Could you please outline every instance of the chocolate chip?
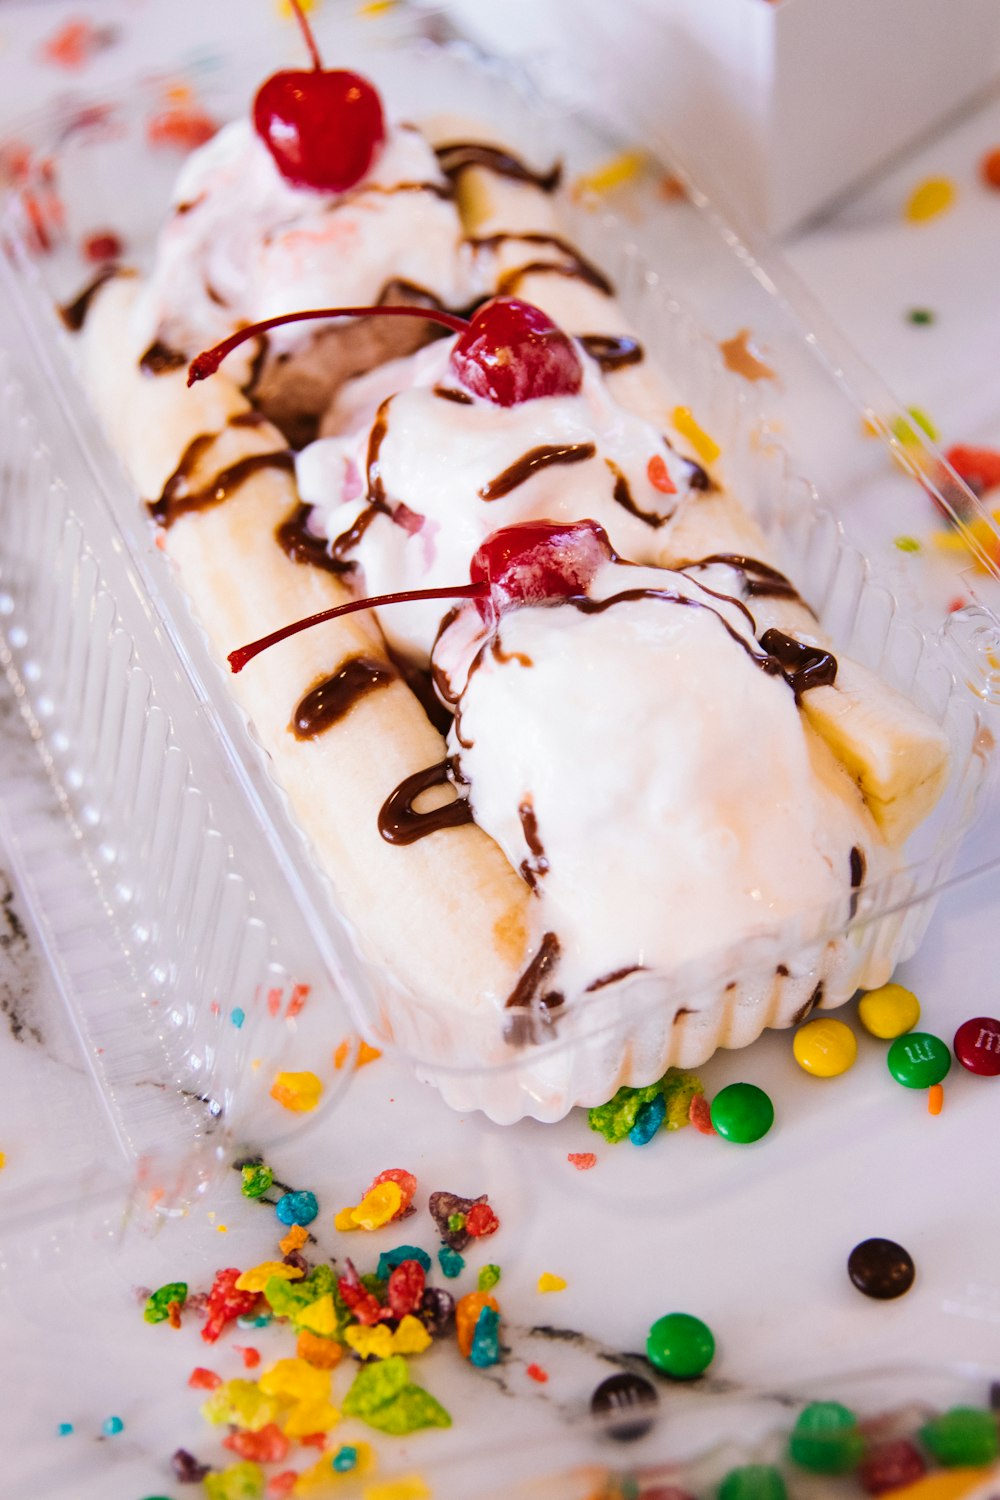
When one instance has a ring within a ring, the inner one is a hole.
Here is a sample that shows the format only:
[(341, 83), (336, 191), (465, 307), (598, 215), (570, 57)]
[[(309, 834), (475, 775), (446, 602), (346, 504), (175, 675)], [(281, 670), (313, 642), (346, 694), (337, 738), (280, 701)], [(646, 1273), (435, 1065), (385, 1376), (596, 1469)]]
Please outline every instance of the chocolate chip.
[(616, 1420), (602, 1422), (603, 1429), (610, 1437), (623, 1442), (634, 1441), (646, 1435), (654, 1425), (654, 1417), (637, 1415), (641, 1410), (655, 1407), (658, 1403), (657, 1392), (651, 1382), (641, 1375), (626, 1370), (609, 1377), (598, 1386), (591, 1397), (591, 1411), (593, 1415), (605, 1418), (612, 1413)]
[(424, 1290), (419, 1310), (417, 1315), (433, 1339), (447, 1332), (454, 1318), (455, 1298), (443, 1288), (429, 1287)]
[(905, 1294), (913, 1284), (915, 1273), (914, 1260), (903, 1247), (889, 1239), (871, 1238), (856, 1245), (850, 1254), (847, 1265), (850, 1278), (857, 1289), (865, 1295), (880, 1300), (890, 1300)]
[(211, 1471), (211, 1466), (201, 1463), (187, 1450), (180, 1448), (173, 1453), (170, 1461), (174, 1476), (181, 1483), (200, 1483)]

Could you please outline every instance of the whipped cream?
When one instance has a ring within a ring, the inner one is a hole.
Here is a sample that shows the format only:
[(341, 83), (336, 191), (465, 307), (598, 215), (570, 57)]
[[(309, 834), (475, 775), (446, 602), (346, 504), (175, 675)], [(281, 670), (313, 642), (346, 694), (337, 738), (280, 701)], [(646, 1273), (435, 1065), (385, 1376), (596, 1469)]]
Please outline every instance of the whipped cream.
[[(311, 307), (375, 304), (389, 281), (406, 281), (431, 293), (447, 306), (465, 306), (478, 291), (472, 257), (453, 201), (431, 190), (448, 186), (429, 144), (413, 126), (393, 124), (365, 179), (344, 194), (327, 194), (287, 183), (248, 120), (232, 122), (187, 159), (173, 194), (174, 213), (160, 234), (153, 272), (136, 309), (138, 339), (157, 340), (190, 355), (220, 340), (240, 325)], [(309, 341), (322, 325), (305, 323), (278, 330), (271, 335), (271, 347), (279, 352)]]
[[(461, 392), (448, 366), (453, 342), (450, 338), (377, 370), (341, 392), (330, 416), (340, 432), (306, 447), (296, 458), (296, 476), (301, 497), (315, 507), (314, 520), (334, 542), (353, 528), (379, 493), (387, 510), (374, 515), (346, 556), (360, 565), (359, 586), (370, 595), (468, 583), (470, 560), (484, 540), (497, 529), (530, 520), (573, 521), (585, 516), (601, 523), (621, 556), (639, 562), (652, 560), (678, 507), (702, 478), (698, 470), (674, 452), (654, 426), (617, 404), (597, 365), (580, 351), (585, 374), (578, 394), (538, 398), (505, 408), (479, 397), (457, 402), (441, 392)], [(447, 605), (427, 602), (392, 606), (379, 612), (379, 623), (393, 648), (426, 663)], [(650, 462), (661, 486), (673, 485), (671, 494), (650, 479)]]
[(490, 634), (470, 604), (443, 633), (433, 657), (438, 679), (459, 702), (449, 746), (478, 822), (536, 888), (539, 930), (556, 934), (561, 955), (547, 986), (571, 998), (624, 969), (674, 970), (804, 913), (847, 917), (853, 848), (877, 878), (885, 849), (852, 781), (804, 721), (788, 683), (757, 665), (761, 652), (733, 569), (719, 565), (694, 577), (666, 569), (627, 568), (610, 562), (599, 569), (589, 592), (592, 601), (650, 588), (676, 597), (618, 598), (605, 609), (589, 613), (572, 604), (512, 609)]

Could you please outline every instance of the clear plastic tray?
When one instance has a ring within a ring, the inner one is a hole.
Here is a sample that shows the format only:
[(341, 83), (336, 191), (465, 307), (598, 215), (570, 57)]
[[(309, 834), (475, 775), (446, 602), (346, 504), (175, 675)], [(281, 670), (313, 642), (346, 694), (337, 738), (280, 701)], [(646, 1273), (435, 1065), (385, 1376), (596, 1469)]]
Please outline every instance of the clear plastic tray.
[[(65, 817), (66, 889), (79, 886), (92, 910), (61, 927), (63, 877), (35, 852), (17, 806), (8, 810), (8, 836), (126, 1153), (140, 1161), (170, 1140), (183, 1150), (206, 1140), (252, 1116), (277, 1065), (270, 1010), (284, 1014), (296, 984), (311, 986), (310, 1014), (333, 1041), (352, 1024), (412, 1057), (460, 1107), (488, 1100), (497, 1119), (560, 1112), (559, 1098), (597, 1096), (640, 1015), (656, 1029), (654, 1013), (739, 977), (749, 996), (759, 975), (794, 950), (807, 972), (811, 954), (844, 925), (843, 914), (809, 913), (753, 956), (721, 951), (709, 965), (631, 999), (627, 1022), (617, 1002), (580, 1008), (548, 1046), (520, 1053), (498, 1048), (499, 1016), (486, 1034), (473, 1022), (447, 1025), (359, 957), (236, 709), (75, 380), (70, 344), (53, 311), (85, 279), (75, 246), (97, 220), (122, 225), (132, 258), (147, 257), (177, 163), (144, 145), (142, 99), (127, 93), (95, 113), (52, 116), (32, 128), (48, 145), (65, 198), (66, 233), (47, 257), (28, 252), (23, 199), (7, 210), (0, 293), (10, 349), (5, 366), (2, 611), (7, 667)], [(843, 363), (795, 323), (785, 295), (708, 207), (657, 200), (654, 173), (625, 189), (615, 217), (580, 209), (569, 228), (616, 279), (624, 305), (650, 329), (650, 347), (724, 448), (726, 477), (780, 542), (789, 567), (844, 646), (922, 702), (948, 729), (955, 753), (953, 782), (901, 877), (863, 897), (849, 933), (859, 960), (891, 962), (913, 950), (981, 796), (986, 742), (980, 715), (992, 691), (995, 619), (978, 603), (941, 626), (933, 588), (901, 583), (891, 554), (869, 530), (842, 452), (859, 444), (859, 408), (842, 396)], [(382, 47), (376, 27), (350, 53), (405, 113), (475, 110), (525, 153), (562, 155), (570, 180), (612, 152), (614, 141), (575, 115), (528, 95), (517, 79), (453, 46)], [(782, 390), (765, 396), (722, 371), (710, 334), (756, 321), (760, 303)], [(134, 1082), (151, 1064), (147, 1049), (188, 1102), (175, 1125), (135, 1110)], [(213, 104), (221, 116), (241, 110), (267, 62), (245, 58), (213, 80)], [(928, 448), (889, 441), (909, 465), (905, 503), (922, 505), (938, 461)], [(882, 395), (864, 407), (889, 432), (894, 409)], [(126, 210), (116, 200), (122, 179), (137, 184)], [(904, 477), (872, 443), (891, 479)], [(343, 1069), (327, 1091), (330, 1100), (349, 1075)], [(480, 1077), (484, 1056), (496, 1065), (488, 1081)], [(248, 1017), (240, 1030), (230, 1020), (235, 1007)], [(247, 1067), (265, 1049), (267, 1070)]]

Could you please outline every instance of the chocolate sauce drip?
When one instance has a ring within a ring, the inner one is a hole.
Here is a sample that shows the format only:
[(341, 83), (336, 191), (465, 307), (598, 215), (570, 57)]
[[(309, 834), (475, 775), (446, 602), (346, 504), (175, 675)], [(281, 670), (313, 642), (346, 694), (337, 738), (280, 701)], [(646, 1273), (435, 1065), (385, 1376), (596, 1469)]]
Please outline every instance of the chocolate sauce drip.
[(356, 566), (348, 560), (346, 555), (358, 544), (378, 514), (390, 514), (388, 506), (379, 500), (368, 505), (349, 528), (334, 539), (329, 549), (329, 555), (335, 566), (334, 571), (345, 571)]
[(415, 180), (391, 184), (384, 184), (367, 182), (354, 193), (346, 196), (353, 198), (363, 194), (374, 193), (390, 196), (400, 193), (428, 193), (444, 200), (453, 199), (455, 190), (454, 186), (450, 181), (444, 184), (428, 180)]
[(726, 565), (744, 574), (747, 597), (767, 597), (791, 600), (804, 605), (803, 600), (788, 578), (778, 570), (760, 561), (741, 554), (718, 553), (709, 555), (686, 565), (686, 570), (718, 564)]
[(173, 524), (181, 515), (221, 503), (257, 472), (270, 468), (292, 473), (294, 467), (293, 455), (287, 450), (249, 455), (224, 468), (206, 485), (199, 489), (189, 489), (189, 482), (202, 457), (215, 441), (215, 434), (203, 434), (193, 439), (188, 445), (177, 468), (167, 481), (160, 498), (149, 505), (150, 514), (165, 528)]
[(412, 805), (423, 790), (449, 783), (450, 761), (446, 760), (406, 777), (390, 795), (381, 808), (378, 819), (379, 831), (384, 840), (394, 845), (408, 845), (428, 835), (441, 830), (462, 826), (473, 821), (472, 808), (466, 799), (458, 798), (444, 806), (423, 812), (417, 812)]
[[(534, 261), (528, 266), (513, 268), (499, 282), (498, 291), (505, 290), (504, 280), (512, 275), (519, 279), (531, 270), (554, 270), (561, 274), (584, 280), (609, 295), (613, 295), (613, 287), (600, 269), (567, 240), (558, 235), (532, 231), (518, 232), (514, 231), (470, 238), (468, 242), (473, 248), (494, 250), (506, 242), (551, 246), (566, 258), (566, 263)], [(642, 358), (641, 347), (629, 340), (639, 350), (638, 359)], [(634, 362), (634, 357), (623, 362)]]
[(531, 855), (530, 859), (523, 860), (520, 865), (520, 872), (529, 886), (535, 890), (539, 878), (545, 875), (550, 868), (538, 830), (537, 819), (531, 800), (527, 799), (519, 805), (518, 811), (523, 833)]
[(610, 458), (605, 461), (614, 478), (613, 499), (627, 511), (654, 529), (661, 527), (670, 516), (644, 510), (634, 501), (627, 478), (620, 468)]
[(624, 335), (589, 334), (577, 336), (579, 342), (604, 373), (614, 372), (619, 369), (642, 362), (644, 358), (644, 348), (638, 340)]
[(188, 355), (171, 348), (160, 340), (155, 340), (140, 358), (139, 367), (144, 375), (155, 376), (181, 368), (188, 363)]
[(112, 264), (102, 267), (72, 302), (56, 307), (60, 317), (68, 331), (77, 333), (82, 330), (92, 303), (100, 289), (109, 281), (119, 275), (130, 274), (117, 265)]
[[(377, 306), (406, 305), (418, 304), (441, 311), (447, 310), (444, 302), (432, 291), (418, 283), (402, 278), (393, 278), (385, 283), (377, 300)], [(443, 337), (455, 336), (447, 329), (441, 331)]]
[[(531, 668), (534, 664), (532, 658), (522, 651), (504, 651), (498, 634), (493, 637), (490, 648), (493, 657), (500, 665), (505, 665), (515, 661), (525, 668)], [(482, 659), (480, 655), (476, 664)]]
[(776, 629), (770, 628), (760, 637), (760, 644), (779, 665), (797, 700), (808, 690), (815, 687), (833, 685), (837, 674), (837, 660), (831, 653), (818, 647), (808, 645), (793, 638)]
[(254, 428), (264, 425), (268, 419), (261, 411), (252, 408), (232, 415), (228, 420), (229, 427), (248, 428)]
[(322, 680), (302, 698), (295, 710), (291, 726), (295, 739), (306, 740), (317, 737), (346, 715), (356, 702), (378, 688), (386, 686), (396, 679), (396, 673), (384, 662), (363, 656), (348, 660), (333, 675)]
[(803, 1021), (820, 1002), (823, 998), (824, 988), (823, 982), (821, 980), (811, 995), (795, 1013), (792, 1019), (792, 1024), (796, 1025)]
[(438, 385), (433, 388), (433, 394), (437, 397), (457, 404), (468, 405), (473, 404), (473, 399), (471, 395), (459, 389)]
[(326, 537), (315, 534), (307, 524), (313, 508), (309, 503), (300, 503), (276, 529), (275, 535), (278, 544), (287, 557), (295, 563), (311, 565), (335, 574), (343, 574), (353, 570), (353, 564), (331, 556)]
[(560, 943), (555, 933), (550, 931), (544, 934), (537, 952), (521, 976), (505, 1003), (505, 1011), (517, 1013), (508, 1015), (504, 1028), (504, 1039), (511, 1045), (537, 1044), (547, 1032), (551, 1033), (556, 1018), (550, 1013), (562, 1006), (565, 997), (557, 991), (543, 990), (556, 966), (560, 955)]
[(857, 889), (862, 885), (866, 871), (866, 862), (864, 853), (859, 846), (853, 846), (850, 852), (850, 876), (852, 889)]
[(509, 152), (484, 143), (474, 142), (451, 142), (436, 147), (435, 152), (440, 166), (445, 175), (454, 180), (465, 167), (476, 166), (483, 167), (501, 176), (532, 184), (547, 194), (555, 191), (561, 181), (562, 165), (558, 162), (546, 173), (537, 173), (527, 166), (521, 159)]
[[(617, 604), (649, 598), (693, 608), (704, 609), (715, 616), (730, 636), (746, 653), (754, 663), (769, 675), (787, 675), (783, 663), (766, 646), (763, 639), (760, 644), (764, 647), (764, 654), (755, 650), (753, 645), (737, 632), (722, 615), (710, 605), (668, 589), (633, 588), (599, 601), (583, 596), (573, 596), (562, 601), (565, 605), (573, 607), (586, 614), (600, 613)], [(766, 633), (779, 636), (780, 632), (775, 631)], [(738, 605), (739, 601), (731, 600), (727, 602)]]
[(717, 488), (707, 471), (698, 463), (694, 460), (685, 457), (684, 462), (689, 466), (688, 487), (692, 490), (709, 492)]
[(388, 410), (392, 397), (390, 396), (381, 403), (377, 411), (375, 421), (370, 432), (367, 450), (366, 469), (367, 490), (369, 503), (385, 508), (385, 493), (379, 467), (379, 455), (381, 447), (388, 430)]
[[(431, 724), (445, 737), (453, 722), (453, 712), (443, 704), (435, 692), (431, 671), (420, 667), (413, 661), (390, 650), (390, 657), (394, 667), (418, 700)], [(453, 767), (453, 776), (457, 779), (457, 767)]]
[(630, 965), (622, 967), (600, 977), (587, 986), (586, 993), (594, 992), (613, 984), (633, 973), (645, 971), (645, 965)]
[(269, 338), (267, 334), (259, 334), (256, 340), (256, 345), (247, 378), (241, 389), (243, 394), (250, 397), (255, 390), (260, 380), (269, 352)]
[(482, 500), (491, 501), (504, 497), (541, 469), (553, 465), (578, 463), (592, 458), (597, 450), (592, 442), (558, 446), (541, 446), (531, 449), (507, 469), (481, 487), (478, 493)]
[(496, 295), (511, 295), (523, 279), (532, 274), (549, 274), (583, 281), (609, 297), (614, 295), (614, 287), (604, 274), (578, 255), (571, 263), (565, 264), (543, 261), (532, 261), (507, 271), (497, 280)]

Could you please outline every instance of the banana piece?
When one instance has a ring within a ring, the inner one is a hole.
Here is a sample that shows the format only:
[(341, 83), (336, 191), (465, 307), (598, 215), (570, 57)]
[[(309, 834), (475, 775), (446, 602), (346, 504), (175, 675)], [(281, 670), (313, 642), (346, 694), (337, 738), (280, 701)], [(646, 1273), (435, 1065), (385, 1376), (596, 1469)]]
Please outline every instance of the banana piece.
[[(296, 635), (253, 660), (230, 684), (252, 721), (290, 803), (336, 889), (338, 900), (371, 956), (426, 1002), (452, 997), (496, 1010), (515, 986), (530, 954), (529, 890), (491, 839), (472, 823), (401, 846), (388, 844), (378, 832), (378, 814), (385, 800), (406, 776), (444, 760), (446, 746), (408, 686), (398, 678), (357, 700), (344, 718), (313, 739), (296, 739), (290, 723), (303, 696), (347, 661), (362, 655), (390, 667), (378, 629), (365, 615), (352, 615)], [(352, 597), (334, 574), (289, 560), (273, 537), (299, 501), (291, 473), (267, 466), (256, 471), (220, 503), (180, 514), (165, 533), (166, 549), (214, 650), (221, 655), (290, 621), (343, 602)], [(116, 445), (146, 498), (157, 496), (194, 438), (207, 438), (188, 478), (195, 491), (241, 457), (283, 450), (281, 435), (268, 424), (232, 425), (250, 406), (223, 373), (186, 392), (183, 372), (144, 377), (128, 338), (128, 308), (136, 282), (111, 282), (91, 307), (81, 342), (84, 379)], [(451, 791), (439, 787), (422, 794), (421, 810), (450, 801)]]

